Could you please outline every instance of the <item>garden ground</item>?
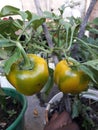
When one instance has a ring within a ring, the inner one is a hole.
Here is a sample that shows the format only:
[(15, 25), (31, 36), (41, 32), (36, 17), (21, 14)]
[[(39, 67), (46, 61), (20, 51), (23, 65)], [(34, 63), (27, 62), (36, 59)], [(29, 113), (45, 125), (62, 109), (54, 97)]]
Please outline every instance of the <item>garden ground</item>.
[(44, 117), (45, 107), (40, 107), (39, 102), (39, 101), (35, 95), (33, 96), (27, 97), (28, 102), (28, 106), (27, 110), (25, 114), (25, 129), (28, 130), (43, 130), (44, 126)]
[[(28, 102), (28, 106), (27, 110), (25, 114), (25, 130), (43, 130), (45, 122), (45, 107), (41, 107), (40, 104), (40, 103), (36, 95), (32, 95), (34, 96), (28, 96), (27, 98)], [(52, 89), (50, 94), (49, 94), (47, 102), (48, 101), (58, 92), (58, 90), (56, 86), (55, 86), (54, 85), (53, 89)]]

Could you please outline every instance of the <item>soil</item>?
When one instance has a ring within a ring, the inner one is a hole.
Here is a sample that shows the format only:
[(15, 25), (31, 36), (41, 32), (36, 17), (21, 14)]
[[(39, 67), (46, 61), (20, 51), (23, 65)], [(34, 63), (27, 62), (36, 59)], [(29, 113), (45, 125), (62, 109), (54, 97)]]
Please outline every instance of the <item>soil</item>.
[(18, 116), (21, 111), (22, 107), (21, 103), (19, 102), (15, 99), (9, 96), (2, 96), (4, 97), (0, 97), (0, 130), (4, 130), (8, 128), (15, 120)]
[[(75, 121), (80, 127), (81, 125), (80, 130), (98, 130), (98, 102), (94, 100), (85, 98), (82, 97), (80, 100), (82, 104), (82, 107), (81, 105), (79, 106), (81, 110), (78, 115), (79, 116), (74, 117), (73, 120), (74, 121)], [(58, 101), (50, 105), (51, 106), (49, 112), (48, 111), (48, 116), (49, 120), (50, 120), (52, 116), (55, 112), (62, 113), (65, 109), (66, 111), (66, 107), (65, 105), (63, 97), (58, 103)], [(73, 97), (70, 97), (71, 101), (72, 104), (73, 101)], [(77, 111), (73, 111), (76, 112), (77, 114)], [(72, 112), (71, 113), (72, 115)]]

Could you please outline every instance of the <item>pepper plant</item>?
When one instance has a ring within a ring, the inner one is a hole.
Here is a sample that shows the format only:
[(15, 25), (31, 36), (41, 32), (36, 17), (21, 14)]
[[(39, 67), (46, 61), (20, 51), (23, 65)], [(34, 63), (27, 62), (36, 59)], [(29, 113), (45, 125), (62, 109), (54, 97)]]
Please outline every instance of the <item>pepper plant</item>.
[[(6, 6), (1, 9), (0, 14), (0, 56), (1, 60), (0, 65), (2, 71), (3, 69), (3, 73), (9, 81), (16, 89), (18, 91), (26, 95), (31, 95), (39, 92), (48, 94), (54, 83), (56, 83), (58, 87), (65, 95), (70, 93), (75, 94), (75, 99), (77, 96), (77, 104), (73, 103), (73, 108), (75, 108), (75, 112), (77, 113), (76, 104), (78, 107), (79, 95), (82, 91), (86, 91), (89, 87), (98, 88), (98, 77), (97, 79), (98, 71), (98, 54), (97, 50), (98, 46), (97, 44), (97, 40), (84, 34), (82, 38), (78, 37), (80, 26), (82, 22), (82, 19), (78, 18), (71, 17), (65, 20), (63, 17), (63, 13), (64, 7), (59, 9), (60, 13), (61, 14), (57, 15), (51, 12), (44, 12), (42, 16), (34, 14), (29, 11), (21, 11), (17, 8), (10, 6)], [(93, 33), (97, 34), (98, 30), (94, 28), (92, 28), (91, 24), (98, 24), (98, 17), (93, 22), (87, 23), (86, 29), (90, 34)], [(55, 56), (58, 60), (58, 64), (54, 70), (50, 68), (49, 64), (51, 60), (55, 65)], [(48, 38), (52, 39), (52, 44), (49, 44), (51, 41), (47, 41)], [(39, 54), (45, 58), (37, 56)], [(16, 14), (19, 18), (15, 18)], [(41, 28), (45, 25), (46, 28)], [(73, 116), (74, 118), (77, 114)], [(48, 28), (48, 33), (47, 31)]]
[[(4, 73), (5, 73), (7, 78), (13, 85), (17, 90), (27, 95), (30, 95), (39, 92), (44, 85), (47, 81), (49, 75), (48, 68), (46, 61), (42, 58), (37, 56), (38, 55), (29, 54), (31, 53), (31, 49), (34, 50), (35, 42), (36, 41), (37, 43), (37, 41), (41, 44), (42, 41), (39, 35), (36, 30), (45, 20), (45, 18), (42, 18), (34, 14), (31, 14), (29, 11), (23, 12), (18, 9), (14, 7), (8, 6), (6, 6), (1, 10), (0, 15), (1, 19), (0, 20), (0, 48), (1, 58), (5, 60), (3, 60), (4, 63), (2, 67), (4, 68)], [(9, 15), (20, 15), (21, 17), (21, 19), (14, 19)], [(25, 85), (26, 85), (27, 90), (24, 91), (24, 88), (21, 87)], [(2, 18), (5, 17), (8, 16), (8, 18)], [(16, 86), (18, 86), (22, 86), (19, 88)], [(38, 37), (34, 38), (36, 34), (36, 36)], [(29, 88), (28, 85), (28, 81), (29, 83)], [(35, 41), (31, 40), (34, 39)], [(32, 88), (30, 87), (31, 85), (32, 87)], [(29, 53), (28, 55), (26, 54)], [(35, 87), (32, 86), (34, 85)], [(34, 36), (33, 34), (34, 32)], [(17, 60), (17, 64), (16, 62)], [(33, 80), (32, 78), (33, 76)]]

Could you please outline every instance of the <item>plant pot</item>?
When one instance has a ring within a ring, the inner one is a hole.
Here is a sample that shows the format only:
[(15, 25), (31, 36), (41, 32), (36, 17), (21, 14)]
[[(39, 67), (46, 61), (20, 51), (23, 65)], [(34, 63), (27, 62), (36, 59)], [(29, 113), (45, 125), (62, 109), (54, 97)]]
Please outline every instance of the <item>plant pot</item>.
[(22, 109), (19, 115), (16, 119), (6, 130), (24, 130), (25, 129), (24, 126), (24, 115), (27, 108), (27, 102), (26, 97), (18, 92), (14, 89), (10, 88), (3, 88), (4, 91), (7, 95), (12, 97), (18, 100), (22, 105)]
[[(59, 102), (63, 96), (63, 94), (64, 93), (60, 92), (54, 96), (48, 103), (45, 111), (45, 124), (49, 122), (49, 117), (48, 113), (51, 107), (51, 104), (55, 103), (56, 101)], [(81, 93), (84, 94), (82, 96), (87, 99), (91, 99), (97, 101), (98, 101), (98, 91), (89, 89), (85, 94), (85, 92)]]

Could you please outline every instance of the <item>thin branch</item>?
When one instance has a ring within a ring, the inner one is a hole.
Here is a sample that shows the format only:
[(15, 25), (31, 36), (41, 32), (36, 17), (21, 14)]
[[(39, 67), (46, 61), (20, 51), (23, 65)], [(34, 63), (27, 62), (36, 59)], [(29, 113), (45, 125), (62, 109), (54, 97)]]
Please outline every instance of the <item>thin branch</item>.
[[(52, 40), (50, 36), (50, 34), (48, 30), (48, 28), (46, 24), (47, 23), (44, 23), (42, 24), (43, 30), (45, 34), (46, 39), (50, 48), (53, 48), (53, 44)], [(43, 12), (42, 12), (39, 0), (34, 0), (37, 11), (37, 12), (41, 17), (43, 14)], [(54, 53), (53, 55), (53, 59), (55, 64), (59, 63), (58, 62), (58, 59), (56, 55)]]
[[(53, 48), (53, 44), (52, 40), (50, 36), (50, 34), (47, 27), (46, 23), (43, 23), (42, 26), (47, 40), (48, 44), (50, 48)], [(42, 9), (41, 11), (39, 0), (34, 0), (35, 2), (36, 7), (38, 14), (42, 16)], [(66, 96), (65, 102), (66, 108), (69, 113), (71, 110), (70, 106), (69, 103), (70, 105), (69, 98), (66, 94), (65, 98)], [(58, 59), (56, 55), (55, 54), (51, 55), (53, 56), (54, 63), (57, 64), (58, 63)]]
[(83, 36), (85, 31), (85, 28), (86, 26), (91, 13), (97, 1), (98, 0), (93, 0), (91, 1), (85, 16), (83, 21), (80, 27), (80, 32), (79, 30), (78, 38), (80, 38), (80, 40)]
[[(48, 30), (46, 23), (43, 23), (42, 26), (45, 33), (45, 34), (49, 47), (53, 48), (53, 43)], [(37, 11), (37, 12), (41, 17), (43, 14), (43, 12), (42, 12), (39, 0), (34, 0)]]
[[(97, 1), (98, 0), (92, 0), (90, 3), (90, 4), (84, 18), (82, 24), (81, 22), (80, 29), (78, 34), (78, 38), (81, 39), (83, 36), (85, 32), (85, 29), (87, 25), (88, 20), (95, 5)], [(79, 49), (79, 45), (76, 43), (75, 42), (74, 46), (71, 51), (72, 55), (73, 58), (77, 59), (77, 54)]]
[(43, 15), (39, 1), (40, 0), (34, 0), (37, 12), (41, 17)]

